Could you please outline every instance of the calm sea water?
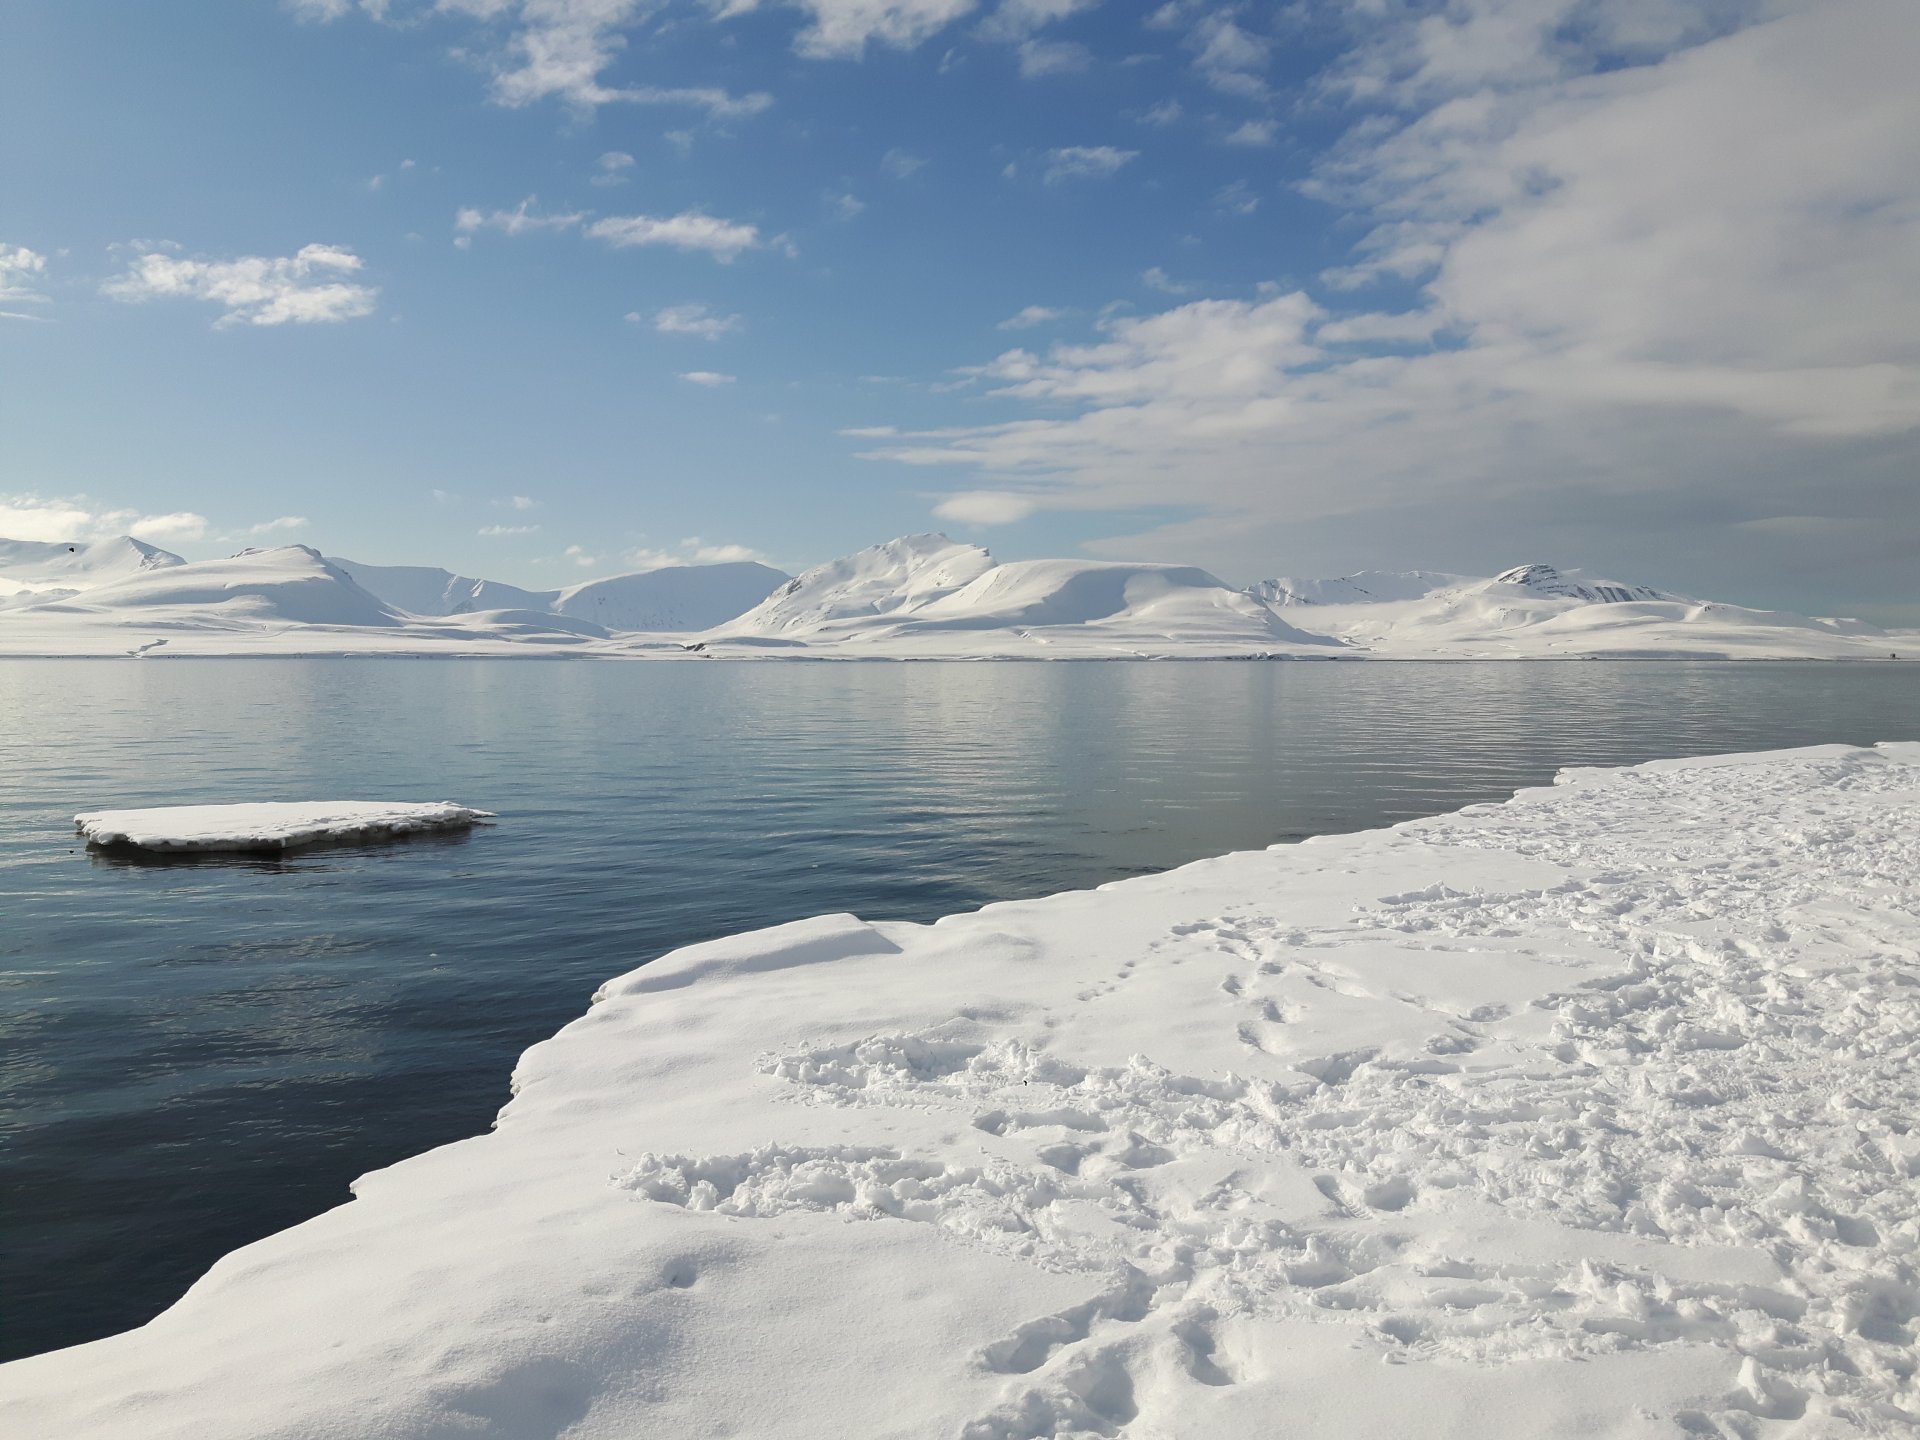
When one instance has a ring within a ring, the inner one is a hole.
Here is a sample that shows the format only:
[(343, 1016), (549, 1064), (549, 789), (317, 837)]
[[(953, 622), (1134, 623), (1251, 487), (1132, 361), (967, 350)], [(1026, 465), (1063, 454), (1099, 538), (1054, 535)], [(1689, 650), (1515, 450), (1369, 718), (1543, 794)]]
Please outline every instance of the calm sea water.
[[(1822, 742), (1920, 738), (1920, 666), (1770, 664), (611, 664), (354, 661), (0, 662), (0, 1359), (76, 1343), (147, 1321), (224, 1252), (344, 1201), (354, 1175), (488, 1127), (518, 1053), (582, 1012), (598, 982), (679, 945), (825, 911), (910, 920), (1164, 868), (1206, 855), (1429, 815), (1547, 781), (1559, 766)], [(466, 838), (312, 852), (286, 862), (127, 863), (76, 848), (69, 817), (81, 809), (255, 798), (450, 798), (501, 812), (499, 825)]]

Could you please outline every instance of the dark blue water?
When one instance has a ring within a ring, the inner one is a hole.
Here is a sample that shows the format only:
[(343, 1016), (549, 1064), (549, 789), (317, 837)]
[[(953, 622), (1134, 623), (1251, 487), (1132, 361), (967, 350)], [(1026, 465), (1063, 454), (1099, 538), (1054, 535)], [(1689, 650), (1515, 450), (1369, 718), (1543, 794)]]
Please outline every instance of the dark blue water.
[[(344, 1201), (356, 1174), (488, 1127), (518, 1053), (582, 1012), (598, 982), (678, 945), (830, 910), (912, 920), (1168, 867), (1209, 854), (1433, 814), (1548, 780), (1559, 766), (1820, 742), (1920, 738), (1920, 666), (1774, 664), (615, 664), (367, 661), (0, 662), (0, 1358), (71, 1344), (145, 1322), (226, 1251)], [(69, 817), (83, 809), (266, 798), (450, 798), (501, 812), (499, 825), (468, 837), (313, 852), (286, 862), (128, 864), (76, 848)]]

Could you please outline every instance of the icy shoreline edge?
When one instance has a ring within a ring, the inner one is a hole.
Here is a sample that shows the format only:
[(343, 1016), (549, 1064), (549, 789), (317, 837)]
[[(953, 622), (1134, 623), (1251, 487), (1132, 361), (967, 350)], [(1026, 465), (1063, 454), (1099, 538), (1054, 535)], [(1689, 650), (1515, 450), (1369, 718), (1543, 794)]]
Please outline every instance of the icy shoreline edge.
[(1833, 1433), (1888, 1434), (1911, 1415), (1919, 1140), (1894, 1126), (1913, 1112), (1920, 744), (1811, 749), (1574, 772), (1498, 806), (1201, 862), (1169, 873), (913, 925), (828, 916), (684, 949), (606, 983), (586, 1015), (523, 1055), (495, 1130), (361, 1178), (355, 1202), (226, 1257), (173, 1309), (138, 1331), (0, 1368), (0, 1420), (26, 1434), (602, 1435), (756, 1433), (910, 1436), (1255, 1435), (1283, 1401), (1315, 1435), (1430, 1433), (1498, 1404), (1517, 1434), (1772, 1434), (1814, 1415)]

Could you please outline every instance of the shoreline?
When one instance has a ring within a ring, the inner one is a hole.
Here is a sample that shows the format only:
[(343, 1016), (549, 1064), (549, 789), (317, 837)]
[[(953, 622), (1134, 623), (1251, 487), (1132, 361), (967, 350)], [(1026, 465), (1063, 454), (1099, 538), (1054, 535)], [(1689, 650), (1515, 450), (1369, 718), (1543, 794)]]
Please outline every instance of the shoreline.
[[(604, 984), (586, 1014), (523, 1055), (495, 1129), (361, 1178), (354, 1202), (232, 1254), (147, 1327), (0, 1368), (0, 1419), (28, 1434), (599, 1435), (757, 1433), (859, 1435), (1261, 1434), (1281, 1402), (1319, 1435), (1427, 1433), (1495, 1404), (1528, 1414), (1521, 1433), (1670, 1434), (1675, 1423), (1827, 1416), (1838, 1433), (1881, 1433), (1914, 1399), (1892, 1356), (1911, 1340), (1913, 1142), (1886, 1127), (1920, 1100), (1910, 1063), (1920, 743), (1577, 769), (1499, 805), (1200, 861), (1169, 872), (913, 924), (827, 916), (683, 949)], [(1842, 1162), (1864, 1143), (1909, 1169), (1876, 1187)]]

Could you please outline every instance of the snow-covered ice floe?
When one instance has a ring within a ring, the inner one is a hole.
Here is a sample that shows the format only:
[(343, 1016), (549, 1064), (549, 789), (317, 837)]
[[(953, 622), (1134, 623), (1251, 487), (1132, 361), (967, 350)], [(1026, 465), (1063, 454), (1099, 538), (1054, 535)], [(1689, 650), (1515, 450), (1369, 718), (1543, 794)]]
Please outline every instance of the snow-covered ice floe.
[(89, 812), (74, 816), (77, 831), (92, 845), (160, 852), (275, 852), (316, 844), (388, 839), (423, 833), (464, 829), (494, 818), (492, 813), (448, 802), (334, 802), (274, 802), (160, 807)]
[(138, 1331), (0, 1368), (0, 1433), (68, 1437), (956, 1437), (1739, 1436), (1910, 1436), (1920, 1416), (1914, 1345), (1920, 1302), (1920, 743), (1575, 770), (1504, 805), (1194, 864), (1169, 873), (917, 925), (828, 916), (684, 949), (605, 984), (587, 1014), (523, 1056), (495, 1130), (361, 1178), (354, 1202), (226, 1257), (172, 1309)]

